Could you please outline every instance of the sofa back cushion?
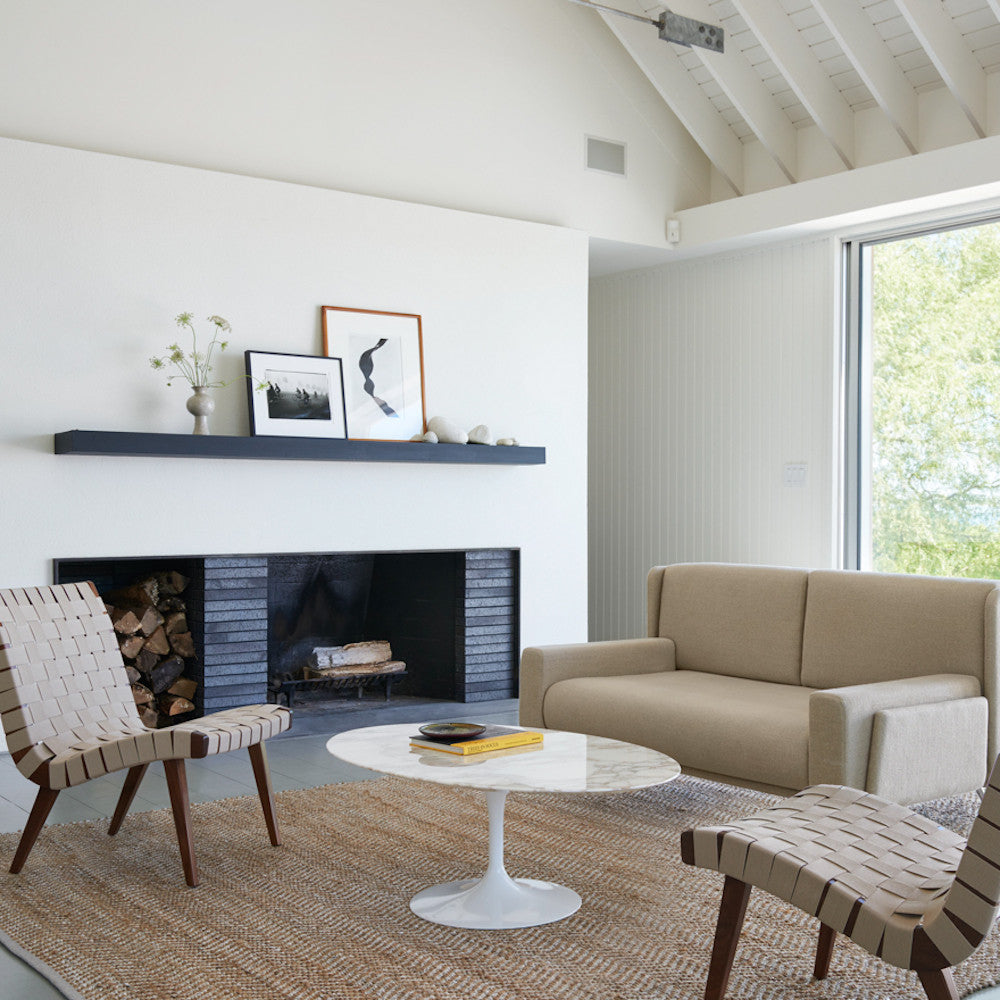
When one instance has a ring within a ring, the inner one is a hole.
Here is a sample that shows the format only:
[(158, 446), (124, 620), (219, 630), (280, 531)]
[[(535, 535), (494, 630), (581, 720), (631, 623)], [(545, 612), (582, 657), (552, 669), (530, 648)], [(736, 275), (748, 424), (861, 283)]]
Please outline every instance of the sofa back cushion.
[(802, 684), (817, 689), (937, 674), (968, 674), (984, 680), (986, 598), (998, 585), (992, 581), (826, 570), (809, 574), (803, 647)]
[(659, 635), (675, 641), (677, 667), (736, 677), (791, 684), (800, 684), (802, 634), (808, 573), (802, 570), (773, 567), (702, 563), (657, 567), (649, 576), (650, 626)]

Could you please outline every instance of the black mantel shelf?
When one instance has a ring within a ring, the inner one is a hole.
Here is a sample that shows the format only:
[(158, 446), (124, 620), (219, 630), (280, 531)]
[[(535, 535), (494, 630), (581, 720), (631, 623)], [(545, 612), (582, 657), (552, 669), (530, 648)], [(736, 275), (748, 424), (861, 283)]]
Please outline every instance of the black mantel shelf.
[(54, 434), (54, 453), (60, 454), (291, 460), (499, 465), (536, 465), (545, 463), (545, 447), (460, 445), (454, 444), (264, 436), (201, 435), (81, 430), (77, 429)]

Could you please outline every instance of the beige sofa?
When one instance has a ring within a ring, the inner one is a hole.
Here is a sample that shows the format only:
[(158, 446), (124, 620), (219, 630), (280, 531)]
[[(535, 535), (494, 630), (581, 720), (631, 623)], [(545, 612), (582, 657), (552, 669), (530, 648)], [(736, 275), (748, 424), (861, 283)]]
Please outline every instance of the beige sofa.
[(676, 758), (687, 773), (782, 793), (818, 783), (845, 784), (907, 804), (980, 787), (998, 750), (1000, 666), (997, 643), (1000, 582), (721, 564), (683, 564), (653, 568), (648, 575), (648, 638), (524, 649), (520, 664), (520, 724), (607, 736), (655, 748)]

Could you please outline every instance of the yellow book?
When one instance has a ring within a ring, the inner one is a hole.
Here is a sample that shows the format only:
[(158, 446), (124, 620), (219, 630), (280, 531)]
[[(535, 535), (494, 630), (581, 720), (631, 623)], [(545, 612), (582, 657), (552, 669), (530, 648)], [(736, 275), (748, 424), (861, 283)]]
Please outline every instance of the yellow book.
[(489, 726), (483, 733), (474, 738), (428, 739), (418, 733), (410, 739), (410, 746), (422, 749), (428, 749), (460, 755), (468, 755), (541, 743), (543, 739), (543, 733), (500, 726)]

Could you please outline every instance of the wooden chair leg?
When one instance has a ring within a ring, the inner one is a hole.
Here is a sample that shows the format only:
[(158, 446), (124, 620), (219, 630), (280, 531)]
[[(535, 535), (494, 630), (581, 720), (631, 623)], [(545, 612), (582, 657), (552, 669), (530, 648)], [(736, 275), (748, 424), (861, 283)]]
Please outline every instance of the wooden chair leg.
[(281, 842), (276, 815), (273, 789), (270, 776), (265, 747), (263, 742), (249, 746), (249, 753), (267, 828), (271, 844), (275, 846), (280, 846)]
[(836, 931), (827, 925), (821, 923), (814, 970), (814, 977), (818, 980), (825, 979), (828, 974), (836, 938)]
[(110, 822), (108, 830), (108, 835), (116, 835), (131, 805), (140, 784), (148, 768), (148, 764), (134, 766), (129, 769), (113, 816)]
[(20, 872), (39, 834), (45, 823), (59, 792), (50, 788), (40, 787), (11, 864), (9, 871), (15, 874)]
[(184, 760), (164, 760), (164, 767), (185, 877), (188, 885), (195, 888), (199, 883), (191, 831), (189, 797)]
[(951, 969), (947, 968), (942, 970), (918, 971), (918, 976), (926, 994), (929, 1000), (958, 1000), (958, 995)]
[(705, 1000), (720, 1000), (724, 997), (733, 963), (740, 933), (752, 887), (748, 884), (726, 875), (705, 993)]

